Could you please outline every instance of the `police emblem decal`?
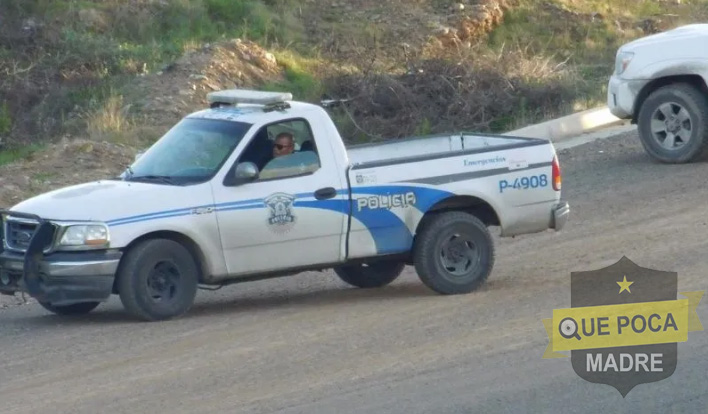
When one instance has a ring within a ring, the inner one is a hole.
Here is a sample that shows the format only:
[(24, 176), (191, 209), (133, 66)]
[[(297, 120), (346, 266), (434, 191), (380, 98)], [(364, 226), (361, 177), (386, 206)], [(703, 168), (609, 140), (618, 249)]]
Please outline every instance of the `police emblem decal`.
[(295, 223), (295, 218), (292, 209), (295, 198), (295, 196), (285, 193), (275, 193), (265, 198), (264, 203), (268, 208), (269, 216), (267, 220), (270, 228), (277, 233), (285, 233), (292, 229)]

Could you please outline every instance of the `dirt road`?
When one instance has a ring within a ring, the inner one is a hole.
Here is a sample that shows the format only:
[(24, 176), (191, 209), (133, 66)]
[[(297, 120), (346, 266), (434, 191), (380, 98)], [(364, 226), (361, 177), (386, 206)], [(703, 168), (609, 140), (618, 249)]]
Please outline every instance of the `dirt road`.
[[(678, 344), (678, 367), (669, 379), (636, 387), (624, 400), (611, 386), (588, 383), (575, 374), (568, 358), (542, 360), (548, 341), (541, 319), (551, 317), (553, 308), (570, 307), (569, 272), (595, 269), (612, 264), (625, 255), (641, 266), (679, 272), (679, 291), (708, 290), (708, 212), (708, 164), (673, 166), (652, 163), (645, 155), (633, 133), (561, 151), (564, 196), (572, 205), (571, 219), (565, 230), (498, 241), (498, 260), (492, 276), (484, 289), (469, 295), (450, 297), (435, 295), (420, 283), (411, 269), (390, 287), (371, 291), (349, 288), (329, 273), (304, 274), (291, 278), (233, 286), (214, 292), (200, 292), (195, 308), (184, 318), (164, 323), (136, 323), (126, 318), (116, 298), (82, 319), (51, 316), (35, 304), (0, 309), (0, 413), (25, 413), (351, 413), (584, 412), (705, 412), (707, 405), (708, 333), (692, 331), (687, 342)], [(697, 310), (704, 326), (708, 326), (707, 296)]]

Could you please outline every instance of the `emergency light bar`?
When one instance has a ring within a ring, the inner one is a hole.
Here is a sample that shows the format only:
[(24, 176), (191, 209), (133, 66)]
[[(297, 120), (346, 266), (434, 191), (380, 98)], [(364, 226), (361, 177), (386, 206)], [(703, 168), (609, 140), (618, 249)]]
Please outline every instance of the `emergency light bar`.
[(207, 93), (207, 101), (212, 106), (223, 104), (235, 105), (240, 104), (257, 104), (269, 106), (286, 104), (287, 102), (292, 100), (292, 94), (287, 92), (271, 92), (254, 90), (240, 89), (230, 89)]

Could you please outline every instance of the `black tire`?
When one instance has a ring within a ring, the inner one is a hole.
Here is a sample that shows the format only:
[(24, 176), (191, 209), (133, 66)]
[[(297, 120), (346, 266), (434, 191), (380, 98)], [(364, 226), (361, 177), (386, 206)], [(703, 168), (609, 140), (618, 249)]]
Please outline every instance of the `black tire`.
[[(708, 96), (690, 84), (678, 83), (662, 87), (651, 93), (643, 103), (638, 115), (638, 130), (641, 142), (645, 150), (652, 158), (665, 163), (687, 163), (704, 159), (708, 153)], [(678, 132), (679, 136), (675, 141), (673, 150), (663, 146), (661, 141), (669, 145), (671, 141), (663, 141), (667, 136), (675, 136), (673, 132)], [(674, 117), (666, 117), (660, 108), (668, 104), (673, 113)], [(663, 131), (652, 132), (652, 123), (653, 119), (656, 125), (663, 127)], [(680, 114), (684, 116), (675, 116)]]
[[(470, 214), (462, 212), (445, 212), (428, 217), (417, 235), (413, 251), (414, 265), (419, 277), (424, 284), (435, 292), (447, 295), (468, 293), (473, 291), (486, 281), (492, 270), (495, 259), (495, 250), (492, 238), (485, 224), (476, 217)], [(458, 275), (451, 271), (452, 266), (459, 270)], [(450, 245), (449, 241), (455, 236), (457, 240)], [(474, 251), (468, 248), (470, 242), (474, 247)], [(470, 265), (466, 269), (464, 265)]]
[(367, 264), (358, 264), (346, 265), (334, 268), (334, 271), (341, 280), (353, 286), (360, 288), (378, 288), (389, 284), (399, 277), (405, 267), (405, 263), (398, 261), (381, 260)]
[(39, 302), (40, 305), (47, 310), (58, 315), (78, 315), (90, 313), (93, 310), (101, 303), (99, 302), (87, 302), (77, 303), (69, 305), (53, 305), (49, 303), (43, 302)]
[[(126, 310), (133, 316), (146, 321), (154, 321), (172, 319), (183, 315), (190, 309), (194, 301), (198, 285), (198, 268), (194, 258), (184, 246), (175, 241), (164, 239), (150, 239), (136, 245), (128, 251), (121, 264), (118, 276), (118, 289), (121, 301)], [(164, 295), (164, 299), (156, 300), (156, 295)], [(149, 284), (154, 285), (152, 290)]]

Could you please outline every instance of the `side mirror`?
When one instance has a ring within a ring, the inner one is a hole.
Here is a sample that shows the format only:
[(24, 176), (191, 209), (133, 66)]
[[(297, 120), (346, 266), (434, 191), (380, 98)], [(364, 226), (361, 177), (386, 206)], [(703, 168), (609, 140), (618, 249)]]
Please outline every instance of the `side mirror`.
[(258, 167), (254, 163), (250, 162), (243, 162), (238, 164), (236, 168), (234, 177), (236, 183), (241, 183), (251, 181), (257, 178), (259, 174)]

